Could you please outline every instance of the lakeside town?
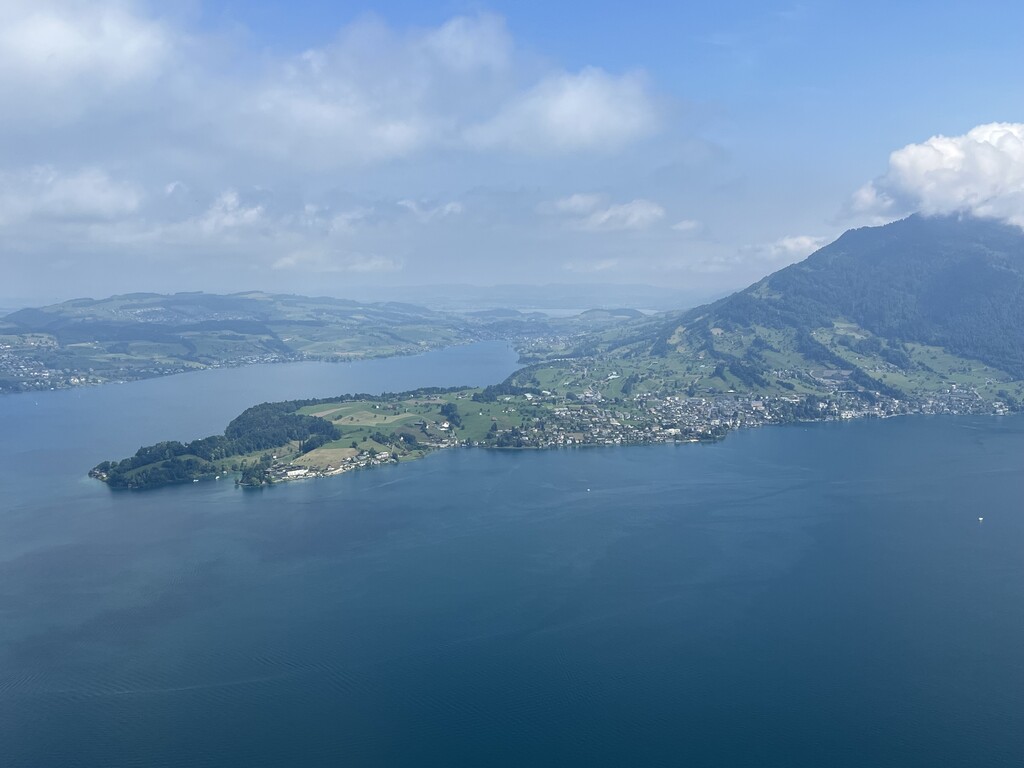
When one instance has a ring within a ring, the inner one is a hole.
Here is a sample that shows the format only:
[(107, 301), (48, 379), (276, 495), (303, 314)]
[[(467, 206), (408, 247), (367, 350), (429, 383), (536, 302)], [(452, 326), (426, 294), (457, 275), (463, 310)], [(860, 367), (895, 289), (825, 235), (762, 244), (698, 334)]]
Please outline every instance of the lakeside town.
[[(250, 408), (231, 423), (225, 433), (185, 443), (163, 442), (143, 449), (127, 460), (100, 463), (90, 474), (114, 487), (141, 488), (234, 475), (239, 485), (250, 487), (343, 474), (353, 470), (418, 459), (431, 452), (448, 448), (539, 449), (717, 441), (736, 429), (800, 422), (885, 418), (908, 414), (1006, 414), (1020, 409), (1019, 389), (986, 367), (963, 366), (943, 374), (929, 368), (913, 380), (885, 360), (865, 369), (830, 367), (779, 367), (759, 373), (698, 354), (689, 358), (580, 356), (554, 357), (549, 345), (547, 359), (521, 368), (502, 383), (481, 388), (424, 389), (396, 394), (344, 396), (319, 400), (268, 403)], [(903, 392), (891, 383), (896, 378), (915, 386)]]
[[(408, 450), (401, 432), (375, 435), (384, 448), (355, 451), (331, 464), (319, 466), (299, 455), (288, 459), (275, 456), (265, 471), (264, 482), (273, 483), (334, 476), (345, 472), (419, 458), (433, 451), (459, 447), (502, 449), (542, 449), (718, 441), (733, 430), (798, 422), (837, 421), (905, 415), (1005, 415), (1012, 411), (1006, 403), (984, 399), (976, 390), (952, 387), (942, 392), (902, 400), (875, 394), (866, 399), (863, 392), (837, 392), (827, 397), (815, 395), (760, 396), (736, 393), (706, 397), (636, 395), (626, 399), (607, 400), (597, 393), (566, 397), (547, 392), (506, 395), (487, 405), (473, 400), (469, 391), (455, 395), (461, 409), (492, 423), (485, 436), (473, 435), (474, 429), (459, 428), (441, 414), (432, 420), (420, 419), (413, 424), (419, 432), (414, 453)], [(399, 410), (396, 404), (378, 403), (373, 407)], [(434, 398), (435, 405), (445, 401), (441, 398)]]
[(220, 360), (195, 362), (167, 359), (156, 360), (126, 356), (102, 360), (86, 357), (79, 361), (74, 354), (60, 348), (52, 337), (41, 336), (29, 339), (8, 337), (7, 341), (0, 341), (0, 394), (50, 391), (77, 387), (126, 382), (173, 375), (209, 368), (230, 368), (259, 364), (289, 362), (297, 358), (274, 353), (240, 355)]

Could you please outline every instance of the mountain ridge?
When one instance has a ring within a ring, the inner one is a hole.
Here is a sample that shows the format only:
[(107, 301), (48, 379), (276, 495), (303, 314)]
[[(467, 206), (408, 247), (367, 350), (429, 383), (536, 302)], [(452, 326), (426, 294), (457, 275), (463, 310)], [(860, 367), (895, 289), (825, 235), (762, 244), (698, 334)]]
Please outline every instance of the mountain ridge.
[[(913, 400), (966, 391), (983, 400), (1013, 408), (1024, 398), (1024, 231), (998, 222), (970, 217), (928, 217), (916, 215), (887, 225), (850, 230), (802, 261), (779, 270), (729, 296), (693, 309), (652, 316), (598, 332), (548, 352), (549, 371), (542, 364), (511, 378), (520, 385), (533, 382), (549, 388), (556, 381), (574, 380), (567, 372), (575, 362), (559, 367), (558, 360), (591, 361), (588, 370), (628, 382), (628, 394), (651, 392), (711, 397), (732, 393), (790, 396), (850, 394), (863, 399)], [(604, 397), (622, 396), (619, 386), (594, 380), (590, 390)]]
[(781, 269), (733, 295), (683, 314), (678, 321), (686, 327), (713, 321), (714, 327), (758, 325), (774, 329), (823, 327), (838, 320), (848, 320), (879, 337), (897, 343), (913, 342), (944, 347), (955, 353), (981, 360), (1019, 378), (1024, 376), (1024, 232), (1015, 227), (981, 219), (961, 217), (926, 217), (915, 215), (888, 225), (850, 230), (803, 261)]

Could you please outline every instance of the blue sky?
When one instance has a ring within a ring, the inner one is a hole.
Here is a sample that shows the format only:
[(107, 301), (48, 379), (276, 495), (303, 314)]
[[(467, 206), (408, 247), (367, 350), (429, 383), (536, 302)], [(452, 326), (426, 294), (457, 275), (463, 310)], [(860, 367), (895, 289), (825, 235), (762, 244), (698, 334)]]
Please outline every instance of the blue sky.
[(441, 283), (649, 283), (709, 297), (744, 285), (806, 254), (851, 226), (882, 223), (910, 212), (969, 212), (1019, 223), (1024, 199), (1022, 9), (1008, 3), (493, 3), (188, 2), (174, 5), (118, 0), (7, 0), (0, 9), (0, 94), (11, 116), (0, 124), (0, 225), (7, 297), (52, 298), (130, 290), (236, 290), (260, 288), (357, 296), (375, 286)]

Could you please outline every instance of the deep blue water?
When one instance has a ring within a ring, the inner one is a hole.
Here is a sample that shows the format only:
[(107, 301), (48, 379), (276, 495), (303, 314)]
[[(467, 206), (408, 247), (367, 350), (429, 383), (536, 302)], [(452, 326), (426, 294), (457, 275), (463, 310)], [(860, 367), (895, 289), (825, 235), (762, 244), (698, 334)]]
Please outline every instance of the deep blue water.
[(447, 451), (418, 462), (246, 493), (221, 480), (140, 494), (114, 493), (82, 476), (91, 464), (163, 437), (190, 438), (218, 430), (242, 407), (258, 400), (501, 380), (514, 366), (514, 355), (498, 344), (415, 357), (342, 366), (276, 366), (213, 372), (113, 387), (0, 398), (0, 766), (360, 766), (364, 765), (1019, 766), (1024, 747), (1024, 418), (914, 418), (747, 430), (718, 444), (531, 452)]

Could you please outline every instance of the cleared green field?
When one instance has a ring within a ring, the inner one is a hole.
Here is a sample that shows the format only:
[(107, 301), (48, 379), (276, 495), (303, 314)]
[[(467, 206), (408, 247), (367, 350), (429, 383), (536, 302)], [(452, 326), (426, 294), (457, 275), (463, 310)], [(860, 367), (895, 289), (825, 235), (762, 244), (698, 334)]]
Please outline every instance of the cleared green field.
[[(820, 394), (863, 387), (902, 392), (912, 397), (955, 390), (975, 391), (993, 401), (1004, 391), (1017, 398), (1024, 396), (1024, 384), (984, 364), (953, 355), (940, 348), (918, 344), (887, 342), (848, 321), (837, 321), (833, 327), (815, 329), (809, 336), (823, 347), (827, 355), (807, 358), (794, 331), (758, 326), (710, 335), (707, 348), (695, 350), (680, 344), (667, 355), (656, 357), (628, 347), (616, 349), (605, 355), (536, 365), (513, 375), (519, 386), (534, 386), (556, 392), (576, 391), (612, 400), (642, 393), (702, 395), (746, 393), (770, 396)], [(850, 371), (858, 371), (858, 385), (845, 380)]]

